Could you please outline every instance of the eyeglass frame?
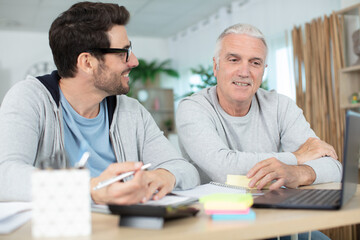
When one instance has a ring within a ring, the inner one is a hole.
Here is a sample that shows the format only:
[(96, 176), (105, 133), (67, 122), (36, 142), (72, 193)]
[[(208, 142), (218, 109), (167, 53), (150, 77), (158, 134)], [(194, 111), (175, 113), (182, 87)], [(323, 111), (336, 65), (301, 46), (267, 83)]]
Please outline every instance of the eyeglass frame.
[(101, 52), (102, 54), (113, 53), (126, 53), (126, 62), (128, 62), (131, 54), (132, 52), (132, 45), (130, 40), (130, 46), (127, 48), (94, 48), (86, 50), (85, 52), (91, 52), (89, 53), (96, 52)]

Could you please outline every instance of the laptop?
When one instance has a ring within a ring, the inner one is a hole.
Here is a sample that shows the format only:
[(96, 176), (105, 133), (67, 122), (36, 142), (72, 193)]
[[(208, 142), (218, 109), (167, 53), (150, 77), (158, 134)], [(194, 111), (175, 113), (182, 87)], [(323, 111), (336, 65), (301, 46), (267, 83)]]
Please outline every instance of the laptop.
[(254, 208), (272, 208), (295, 209), (313, 209), (334, 210), (339, 209), (348, 202), (351, 197), (355, 194), (358, 182), (358, 170), (360, 150), (360, 114), (349, 110), (346, 114), (346, 130), (344, 136), (344, 149), (343, 170), (341, 188), (340, 190), (320, 189), (296, 189), (282, 188), (270, 191), (254, 199)]

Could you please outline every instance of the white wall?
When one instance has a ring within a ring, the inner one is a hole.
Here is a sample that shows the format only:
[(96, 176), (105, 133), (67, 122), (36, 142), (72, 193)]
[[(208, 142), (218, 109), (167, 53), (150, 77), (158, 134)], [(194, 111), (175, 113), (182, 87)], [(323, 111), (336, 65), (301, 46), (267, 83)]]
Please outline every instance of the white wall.
[[(151, 61), (156, 59), (159, 62), (169, 59), (173, 60), (174, 58), (170, 55), (169, 50), (169, 45), (167, 39), (163, 38), (136, 37), (128, 36), (132, 42), (133, 47), (133, 51), (137, 58), (141, 58), (146, 60)], [(160, 75), (160, 85), (164, 88), (173, 88), (176, 81), (176, 79), (166, 76)], [(173, 63), (172, 61), (171, 66), (172, 68)]]
[[(259, 28), (264, 34), (268, 42), (270, 43), (279, 38), (284, 39), (286, 31), (290, 31), (296, 25), (300, 25), (310, 21), (314, 18), (316, 18), (340, 9), (340, 0), (251, 0), (247, 1), (234, 1), (230, 9), (226, 8), (219, 9), (217, 13), (179, 33), (175, 36), (168, 39), (170, 48), (170, 54), (174, 59), (175, 65), (182, 75), (180, 81), (176, 82), (176, 93), (179, 95), (190, 90), (188, 79), (190, 75), (189, 69), (201, 65), (207, 66), (212, 64), (213, 51), (216, 39), (221, 32), (227, 27), (236, 23), (249, 23)], [(271, 63), (267, 70), (269, 73), (269, 77), (275, 75), (270, 73), (276, 68)], [(270, 79), (270, 87), (276, 86), (275, 79)]]
[(233, 4), (232, 22), (245, 22), (250, 23), (258, 27), (264, 34), (267, 38), (271, 38), (279, 34), (283, 34), (285, 30), (291, 30), (294, 25), (299, 25), (310, 21), (315, 18), (320, 17), (325, 14), (329, 14), (333, 11), (336, 11), (340, 9), (340, 1), (338, 0), (294, 0), (272, 0), (268, 1), (260, 0), (251, 0), (248, 4), (243, 7)]
[[(173, 87), (176, 94), (180, 95), (190, 90), (188, 79), (190, 75), (190, 69), (202, 65), (206, 66), (212, 64), (213, 51), (216, 39), (223, 29), (232, 24), (240, 22), (253, 24), (263, 31), (268, 41), (281, 38), (285, 35), (285, 30), (290, 31), (294, 25), (299, 25), (309, 21), (314, 18), (318, 17), (360, 2), (360, 0), (249, 0), (243, 7), (239, 4), (243, 1), (234, 1), (230, 10), (227, 8), (222, 8), (208, 18), (167, 39), (138, 37), (134, 36), (129, 36), (133, 43), (135, 56), (149, 60), (157, 59), (162, 60), (171, 58), (174, 66), (181, 74), (181, 78), (177, 80), (166, 78), (162, 78), (162, 86), (167, 87)], [(14, 83), (23, 79), (27, 71), (32, 64), (41, 61), (52, 61), (51, 51), (48, 45), (48, 33), (41, 33), (0, 31), (0, 104), (5, 93)], [(271, 72), (275, 67), (269, 66), (270, 77)]]
[[(48, 33), (21, 32), (7, 31), (0, 31), (0, 104), (5, 94), (12, 85), (19, 81), (24, 79), (29, 69), (34, 63), (41, 62), (53, 62), (51, 52), (48, 41)], [(154, 38), (141, 38), (129, 36), (133, 44), (135, 56), (150, 60), (157, 58), (163, 61), (169, 57), (169, 53), (166, 39)]]
[(40, 61), (52, 61), (51, 54), (47, 38), (47, 34), (40, 33), (22, 32), (0, 31), (0, 104), (4, 95), (9, 88), (11, 86), (16, 82), (23, 79), (31, 65)]
[(133, 47), (133, 51), (137, 58), (142, 58), (148, 60), (159, 59), (159, 61), (161, 61), (169, 58), (169, 54), (168, 43), (166, 39), (160, 38), (156, 38), (129, 36), (129, 38), (132, 42)]

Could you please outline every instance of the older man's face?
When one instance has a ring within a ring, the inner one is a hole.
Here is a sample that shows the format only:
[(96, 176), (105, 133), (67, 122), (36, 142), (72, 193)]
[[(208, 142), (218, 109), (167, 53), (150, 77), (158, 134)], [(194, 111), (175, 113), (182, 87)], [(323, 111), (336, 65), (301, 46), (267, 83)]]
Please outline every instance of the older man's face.
[(217, 79), (217, 93), (220, 105), (224, 108), (225, 111), (231, 115), (239, 115), (237, 110), (242, 109), (246, 114), (249, 109), (252, 99), (261, 84), (265, 66), (266, 52), (266, 48), (263, 42), (259, 39), (242, 34), (229, 34), (222, 39), (222, 47), (219, 56), (218, 64), (214, 58), (214, 74)]

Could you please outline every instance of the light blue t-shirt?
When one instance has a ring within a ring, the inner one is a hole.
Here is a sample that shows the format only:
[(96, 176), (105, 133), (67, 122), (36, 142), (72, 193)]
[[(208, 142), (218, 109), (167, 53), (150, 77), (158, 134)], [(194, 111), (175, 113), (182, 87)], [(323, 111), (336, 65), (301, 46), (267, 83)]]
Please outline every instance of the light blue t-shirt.
[(71, 166), (74, 166), (80, 159), (84, 151), (90, 152), (90, 156), (86, 165), (90, 172), (91, 177), (97, 177), (112, 163), (116, 162), (115, 155), (110, 141), (109, 130), (109, 124), (107, 106), (107, 102), (105, 98), (100, 104), (100, 109), (99, 113), (96, 117), (91, 119), (85, 118), (78, 114), (72, 107), (66, 99), (60, 88), (60, 103), (63, 111), (65, 148)]

